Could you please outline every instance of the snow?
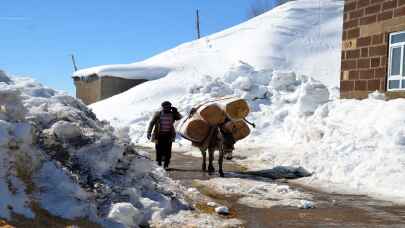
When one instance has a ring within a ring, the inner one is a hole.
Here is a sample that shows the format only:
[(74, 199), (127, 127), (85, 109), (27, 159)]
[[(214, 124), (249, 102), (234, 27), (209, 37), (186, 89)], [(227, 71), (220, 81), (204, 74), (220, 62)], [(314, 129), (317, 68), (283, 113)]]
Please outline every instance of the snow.
[(93, 213), (95, 209), (87, 200), (92, 196), (88, 192), (84, 191), (80, 186), (75, 184), (73, 180), (62, 170), (60, 169), (51, 162), (45, 162), (35, 176), (33, 177), (36, 183), (37, 187), (41, 189), (41, 192), (36, 194), (40, 200), (40, 205), (45, 209), (55, 215), (67, 218), (78, 218)]
[(216, 207), (219, 205), (215, 202), (209, 202), (208, 201), (207, 206), (212, 207)]
[(142, 215), (140, 211), (131, 204), (129, 203), (115, 203), (117, 204), (113, 204), (111, 209), (108, 215), (108, 218), (115, 220), (119, 222), (127, 227), (138, 227), (142, 219)]
[(223, 228), (234, 228), (245, 227), (243, 223), (239, 220), (233, 218), (231, 219), (226, 219), (219, 216), (214, 216), (209, 214), (201, 213), (196, 213), (192, 211), (180, 211), (182, 212), (169, 216), (163, 220), (157, 221), (152, 221), (151, 227), (165, 227), (170, 228), (187, 227), (210, 228), (214, 227)]
[(72, 123), (65, 121), (59, 121), (54, 124), (53, 124), (51, 128), (51, 132), (53, 133), (59, 138), (63, 140), (75, 139), (76, 138), (81, 136), (82, 135), (80, 127)]
[(315, 208), (315, 206), (313, 202), (306, 200), (302, 200), (300, 201), (301, 205), (300, 208), (303, 209), (310, 209)]
[(225, 215), (229, 214), (229, 209), (227, 207), (223, 206), (220, 206), (215, 208), (215, 212), (221, 215)]
[[(287, 185), (282, 185), (258, 178), (245, 176), (239, 179), (240, 176), (235, 176), (230, 178), (214, 178), (204, 181), (196, 181), (196, 185), (203, 186), (205, 190), (216, 195), (223, 195), (227, 197), (236, 197), (238, 203), (251, 207), (258, 208), (270, 208), (276, 206), (288, 206), (301, 208), (304, 207), (308, 207), (315, 204), (311, 201), (312, 195), (292, 189)], [(226, 208), (220, 206), (216, 208), (216, 213), (226, 213)]]
[[(301, 74), (310, 75), (330, 87), (339, 86), (338, 78), (340, 70), (340, 58), (340, 54), (343, 1), (327, 0), (300, 0), (285, 4), (266, 13), (241, 24), (217, 33), (186, 43), (143, 61), (136, 63), (100, 66), (79, 70), (73, 74), (78, 77), (85, 77), (96, 74), (100, 76), (112, 76), (136, 79), (157, 79), (168, 76), (183, 77), (185, 85), (191, 79), (205, 75), (223, 75), (230, 66), (241, 61), (248, 63), (258, 69), (289, 69)], [(150, 88), (149, 84), (143, 86)]]
[(127, 64), (129, 65), (122, 64), (108, 65), (79, 70), (74, 73), (73, 77), (86, 77), (92, 75), (97, 75), (101, 77), (106, 76), (112, 76), (130, 79), (142, 79), (153, 80), (161, 78), (167, 75), (171, 70), (170, 68), (166, 67), (155, 66), (155, 65), (148, 66), (148, 64), (143, 64), (135, 63), (133, 64)]
[[(99, 119), (108, 120), (114, 127), (126, 127), (133, 143), (150, 145), (146, 139), (146, 129), (149, 120), (164, 100), (170, 100), (184, 115), (197, 104), (219, 96), (235, 96), (247, 99), (252, 111), (247, 118), (256, 124), (249, 137), (236, 144), (235, 156), (239, 162), (252, 170), (266, 170), (273, 167), (302, 167), (313, 175), (302, 179), (301, 183), (333, 192), (369, 195), (398, 202), (405, 202), (405, 190), (401, 186), (405, 186), (405, 158), (404, 99), (385, 101), (383, 95), (374, 92), (366, 100), (337, 100), (340, 65), (340, 53), (343, 1), (325, 0), (299, 0), (287, 3), (247, 22), (213, 35), (177, 47), (138, 64), (147, 64), (165, 65), (172, 69), (165, 77), (142, 84), (123, 93), (90, 106)], [(190, 143), (179, 138), (175, 148), (190, 152)]]
[(0, 70), (0, 82), (8, 84), (8, 82), (9, 84), (11, 80), (10, 79), (6, 74), (4, 71)]
[(106, 122), (99, 121), (91, 110), (81, 102), (67, 95), (46, 87), (29, 78), (10, 78), (3, 73), (0, 84), (0, 218), (12, 220), (16, 213), (35, 220), (38, 207), (47, 211), (54, 216), (74, 220), (79, 218), (87, 219), (108, 227), (135, 227), (148, 225), (151, 220), (161, 220), (170, 215), (189, 208), (184, 198), (183, 191), (179, 185), (166, 176), (165, 171), (136, 151), (125, 129), (115, 129)]

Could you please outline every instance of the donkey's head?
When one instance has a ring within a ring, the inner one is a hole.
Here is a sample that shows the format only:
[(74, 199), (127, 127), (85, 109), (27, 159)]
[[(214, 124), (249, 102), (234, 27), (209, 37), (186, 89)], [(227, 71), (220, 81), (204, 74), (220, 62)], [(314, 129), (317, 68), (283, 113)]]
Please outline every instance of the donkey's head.
[(232, 154), (234, 150), (234, 147), (235, 141), (232, 135), (223, 131), (221, 131), (220, 138), (221, 136), (221, 141), (220, 139), (221, 144), (222, 145), (220, 145), (223, 151), (225, 159), (230, 160), (234, 157), (233, 156)]
[(231, 144), (225, 143), (221, 146), (223, 146), (224, 156), (225, 159), (227, 160), (231, 160), (233, 158), (234, 144), (234, 143)]

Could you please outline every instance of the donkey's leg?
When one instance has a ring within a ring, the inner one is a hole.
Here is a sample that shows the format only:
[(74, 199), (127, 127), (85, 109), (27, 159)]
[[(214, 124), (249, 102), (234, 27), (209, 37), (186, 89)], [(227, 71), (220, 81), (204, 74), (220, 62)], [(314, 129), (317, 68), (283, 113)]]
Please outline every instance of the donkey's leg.
[(223, 169), (223, 165), (224, 151), (222, 147), (222, 145), (219, 150), (219, 156), (218, 161), (219, 169), (219, 173), (221, 177), (224, 177)]
[(209, 157), (209, 163), (208, 170), (209, 174), (211, 174), (215, 172), (215, 169), (213, 165), (214, 155), (215, 149), (210, 148), (208, 149)]
[(200, 149), (200, 150), (202, 154), (202, 158), (203, 160), (202, 165), (202, 169), (205, 173), (206, 169), (206, 150), (204, 150)]

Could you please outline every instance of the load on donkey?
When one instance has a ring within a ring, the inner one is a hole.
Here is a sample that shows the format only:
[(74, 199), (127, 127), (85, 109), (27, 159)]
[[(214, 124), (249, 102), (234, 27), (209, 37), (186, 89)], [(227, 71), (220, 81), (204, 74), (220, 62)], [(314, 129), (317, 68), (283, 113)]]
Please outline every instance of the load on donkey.
[(178, 126), (178, 131), (182, 137), (192, 142), (192, 145), (199, 148), (202, 154), (203, 159), (202, 166), (202, 170), (206, 172), (206, 153), (208, 149), (209, 162), (208, 169), (209, 174), (215, 173), (215, 169), (213, 165), (214, 155), (215, 150), (219, 151), (218, 163), (220, 176), (224, 177), (223, 168), (223, 161), (224, 157), (229, 160), (232, 159), (232, 153), (234, 149), (234, 144), (238, 141), (246, 137), (251, 133), (247, 122), (254, 127), (254, 124), (248, 122), (246, 118), (250, 111), (248, 104), (244, 99), (233, 97), (226, 97), (206, 102), (192, 109), (189, 114)]

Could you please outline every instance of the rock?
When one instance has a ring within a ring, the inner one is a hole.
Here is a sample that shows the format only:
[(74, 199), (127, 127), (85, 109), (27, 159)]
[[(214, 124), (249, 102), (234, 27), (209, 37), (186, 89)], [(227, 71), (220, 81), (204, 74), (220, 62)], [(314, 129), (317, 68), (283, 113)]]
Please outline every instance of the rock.
[(229, 209), (227, 207), (223, 206), (220, 206), (215, 208), (215, 212), (221, 215), (228, 215), (229, 213)]

